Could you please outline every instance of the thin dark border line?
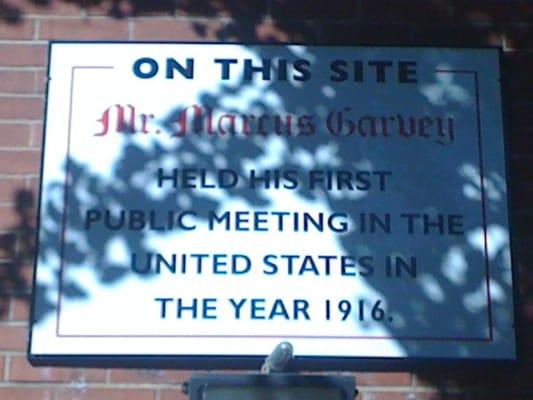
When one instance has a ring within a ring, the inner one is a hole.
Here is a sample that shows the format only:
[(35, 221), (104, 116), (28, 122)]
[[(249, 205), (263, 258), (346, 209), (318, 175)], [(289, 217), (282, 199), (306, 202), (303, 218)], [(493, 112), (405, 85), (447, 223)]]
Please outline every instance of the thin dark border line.
[(488, 308), (488, 315), (490, 323), (489, 326), (489, 336), (492, 341), (493, 339), (493, 327), (492, 323), (493, 319), (492, 314), (492, 301), (490, 285), (490, 271), (488, 251), (486, 212), (484, 176), (484, 167), (482, 147), (481, 122), (480, 113), (479, 94), (478, 75), (477, 71), (474, 71), (475, 86), (476, 94), (477, 125), (478, 127), (478, 142), (479, 154), (481, 189), (484, 232), (485, 269), (486, 271), (486, 292)]
[(515, 267), (515, 242), (513, 239), (515, 222), (516, 218), (512, 217), (510, 210), (512, 209), (514, 189), (511, 184), (512, 169), (510, 164), (509, 143), (509, 128), (510, 124), (507, 97), (506, 95), (508, 86), (507, 76), (505, 72), (503, 48), (498, 48), (498, 78), (501, 109), (501, 127), (503, 134), (504, 163), (506, 187), (506, 197), (507, 221), (509, 228), (509, 235), (510, 263), (512, 280), (513, 312), (513, 327), (515, 346), (515, 357), (518, 361), (522, 359), (521, 351), (525, 346), (525, 336), (522, 332), (522, 328), (525, 324), (521, 310), (522, 301), (519, 289), (520, 271)]
[[(295, 335), (194, 335), (77, 335), (68, 335), (60, 334), (60, 320), (65, 258), (64, 254), (66, 222), (69, 186), (70, 148), (70, 142), (72, 121), (74, 86), (75, 71), (78, 69), (113, 69), (113, 66), (73, 66), (71, 72), (70, 102), (69, 113), (69, 123), (67, 143), (67, 153), (65, 185), (65, 191), (62, 235), (61, 240), (61, 257), (58, 308), (56, 314), (56, 336), (68, 338), (161, 338), (169, 337), (182, 338), (190, 337), (205, 338), (281, 338), (285, 337), (290, 338), (313, 339), (343, 339), (352, 340), (356, 339), (369, 340), (394, 340), (419, 341), (440, 341), (444, 342), (453, 341), (460, 341), (467, 342), (472, 341), (479, 342), (492, 341), (492, 318), (490, 297), (488, 298), (489, 328), (490, 338), (454, 338), (444, 337), (440, 338), (422, 337), (375, 336), (317, 336)], [(466, 73), (475, 75), (476, 109), (476, 118), (478, 134), (478, 152), (481, 152), (481, 141), (478, 89), (477, 72), (470, 70), (448, 70), (436, 69), (435, 72), (440, 73)], [(488, 296), (490, 296), (489, 286), (486, 229), (484, 185), (482, 172), (481, 175), (483, 228), (485, 243), (485, 255), (487, 290)], [(480, 170), (482, 170), (482, 159), (480, 154)]]
[(147, 338), (196, 338), (200, 339), (215, 338), (227, 339), (231, 338), (240, 339), (246, 338), (250, 339), (263, 338), (273, 338), (286, 339), (290, 338), (297, 339), (317, 339), (321, 340), (326, 339), (365, 340), (386, 340), (397, 339), (400, 341), (433, 341), (452, 342), (456, 341), (469, 342), (487, 342), (492, 340), (485, 338), (464, 338), (460, 337), (450, 338), (441, 338), (425, 337), (421, 338), (413, 337), (404, 337), (350, 336), (322, 336), (300, 335), (289, 334), (287, 335), (216, 335), (198, 335), (194, 334), (186, 335), (137, 335), (133, 334), (131, 335), (61, 335), (58, 337), (67, 338), (92, 338), (96, 339), (101, 338), (119, 338), (124, 339)]
[(42, 204), (42, 200), (44, 173), (43, 175), (45, 159), (44, 154), (46, 142), (46, 135), (48, 119), (49, 96), (50, 90), (50, 80), (51, 58), (52, 47), (50, 43), (47, 50), (47, 56), (46, 85), (44, 103), (44, 116), (42, 130), (42, 140), (40, 148), (40, 161), (39, 192), (36, 218), (37, 220), (34, 234), (35, 246), (34, 250), (31, 298), (29, 322), (29, 339), (27, 345), (27, 353), (29, 358), (32, 354), (33, 332), (34, 324), (36, 323), (37, 281), (37, 268), (40, 252), (40, 238), (42, 226), (41, 222)]
[(64, 205), (62, 220), (62, 225), (60, 243), (60, 269), (58, 295), (58, 306), (56, 312), (56, 336), (60, 336), (60, 318), (62, 305), (64, 272), (64, 259), (66, 226), (67, 220), (68, 200), (70, 188), (69, 176), (70, 174), (70, 145), (72, 121), (74, 87), (75, 71), (77, 67), (71, 67), (70, 86), (69, 111), (67, 143), (67, 156), (65, 162), (65, 180), (63, 206)]
[(478, 142), (478, 162), (480, 174), (481, 202), (484, 245), (485, 286), (486, 284), (487, 306), (489, 336), (488, 341), (494, 340), (493, 333), (492, 302), (490, 288), (490, 270), (488, 252), (487, 227), (486, 210), (486, 201), (484, 179), (484, 167), (482, 149), (482, 144), (481, 123), (479, 97), (479, 91), (478, 74), (476, 70), (444, 69), (436, 69), (436, 73), (455, 73), (472, 74), (474, 78), (475, 99), (476, 113), (476, 123)]
[[(168, 355), (162, 356), (156, 356), (148, 354), (141, 354), (128, 356), (96, 354), (88, 356), (79, 354), (71, 355), (46, 354), (44, 355), (29, 355), (29, 362), (35, 366), (51, 366), (90, 367), (101, 368), (103, 364), (108, 367), (119, 368), (147, 368), (207, 370), (222, 369), (239, 370), (248, 369), (259, 370), (264, 361), (265, 355), (256, 355), (240, 356), (236, 354), (228, 355), (208, 356), (190, 355), (182, 357)], [(429, 368), (434, 371), (443, 371), (447, 368), (461, 366), (470, 370), (479, 369), (483, 372), (487, 368), (516, 368), (519, 364), (513, 359), (495, 358), (491, 359), (485, 358), (456, 359), (444, 357), (440, 358), (418, 357), (412, 357), (408, 359), (396, 359), (388, 357), (372, 357), (364, 356), (355, 358), (343, 356), (334, 356), (326, 357), (314, 355), (308, 356), (297, 356), (289, 363), (287, 372), (312, 371), (334, 371), (338, 370), (363, 371), (404, 371), (408, 369), (414, 371), (427, 372)]]
[(56, 336), (61, 338), (60, 331), (60, 316), (62, 307), (64, 271), (65, 259), (64, 255), (65, 249), (65, 242), (67, 218), (67, 207), (70, 189), (70, 157), (71, 141), (72, 119), (73, 108), (75, 72), (79, 69), (113, 69), (113, 66), (73, 66), (71, 69), (70, 92), (68, 122), (67, 149), (67, 156), (65, 162), (65, 181), (64, 206), (62, 218), (62, 226), (60, 244), (60, 268), (58, 294), (58, 306), (56, 312)]
[(412, 45), (408, 44), (380, 44), (360, 42), (355, 44), (337, 43), (332, 43), (328, 44), (313, 42), (265, 43), (263, 42), (247, 41), (223, 42), (215, 40), (200, 41), (196, 40), (185, 41), (173, 40), (70, 40), (53, 39), (48, 42), (52, 45), (55, 44), (70, 44), (74, 45), (85, 44), (115, 44), (138, 45), (148, 44), (169, 45), (210, 45), (214, 44), (227, 46), (231, 45), (272, 47), (279, 46), (297, 46), (317, 48), (349, 48), (353, 49), (362, 48), (375, 48), (406, 49), (428, 49), (451, 50), (502, 50), (502, 46), (492, 45), (488, 44), (475, 46), (448, 45), (444, 46), (440, 45), (424, 45), (416, 44)]

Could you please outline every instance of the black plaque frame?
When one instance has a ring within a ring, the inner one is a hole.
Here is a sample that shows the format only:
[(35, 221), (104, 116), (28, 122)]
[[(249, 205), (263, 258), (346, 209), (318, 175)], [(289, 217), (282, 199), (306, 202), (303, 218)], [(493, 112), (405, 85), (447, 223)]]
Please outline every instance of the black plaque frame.
[[(143, 354), (139, 355), (79, 354), (59, 355), (55, 354), (37, 355), (31, 353), (32, 330), (35, 319), (36, 291), (32, 290), (30, 325), (27, 356), (30, 363), (35, 366), (60, 366), (102, 368), (150, 368), (204, 370), (220, 369), (237, 370), (244, 369), (259, 370), (266, 355), (249, 356), (237, 355), (200, 355), (161, 355)], [(469, 359), (410, 357), (403, 358), (381, 357), (332, 357), (310, 356), (295, 357), (287, 367), (287, 371), (292, 372), (303, 370), (315, 371), (336, 370), (379, 371), (414, 371), (443, 370), (459, 365), (468, 369), (505, 368), (517, 368), (520, 361), (520, 349), (525, 339), (520, 335), (521, 315), (519, 311), (518, 270), (512, 267), (516, 358), (510, 359), (468, 358)], [(328, 42), (328, 46), (343, 47), (369, 47), (408, 48), (493, 49), (499, 51), (499, 66), (502, 89), (501, 93), (504, 149), (503, 153), (506, 163), (506, 180), (510, 188), (509, 122), (504, 89), (503, 48), (495, 46), (426, 46), (374, 45), (366, 43), (359, 43), (335, 45)], [(282, 375), (231, 375), (233, 384), (243, 386), (252, 384), (267, 385), (281, 385), (285, 379), (303, 384), (341, 384), (346, 385), (341, 376), (324, 376), (317, 380), (318, 376)], [(151, 41), (92, 41), (55, 40), (49, 42), (47, 72), (50, 68), (50, 56), (53, 43), (82, 44), (127, 44), (224, 44), (219, 42)], [(44, 154), (48, 91), (47, 85), (45, 99), (43, 133), (41, 152)], [(227, 382), (225, 375), (210, 375), (206, 378), (209, 383), (221, 384)], [(509, 211), (509, 232), (511, 247), (511, 256), (513, 259), (513, 222)], [(35, 232), (36, 249), (39, 248), (38, 234), (40, 221), (37, 221)], [(317, 46), (317, 44), (293, 43), (283, 43), (278, 45), (290, 45)], [(232, 42), (233, 45), (266, 45), (263, 43), (246, 43)], [(191, 379), (190, 391), (202, 381)], [(511, 194), (507, 193), (508, 210), (511, 210)], [(36, 287), (36, 274), (33, 275), (33, 290)], [(37, 216), (43, 206), (39, 200)], [(41, 174), (39, 194), (43, 191)], [(41, 157), (41, 172), (45, 158)], [(37, 265), (37, 251), (33, 266)]]

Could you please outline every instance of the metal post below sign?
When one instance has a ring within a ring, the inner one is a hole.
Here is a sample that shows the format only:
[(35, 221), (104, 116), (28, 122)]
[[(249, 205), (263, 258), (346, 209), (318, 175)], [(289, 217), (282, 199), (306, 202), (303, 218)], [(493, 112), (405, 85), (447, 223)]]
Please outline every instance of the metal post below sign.
[(190, 396), (190, 400), (325, 400), (352, 400), (357, 394), (354, 376), (328, 376), (287, 374), (282, 373), (293, 356), (293, 345), (288, 342), (280, 342), (266, 359), (261, 369), (262, 374), (234, 375), (218, 375), (206, 374), (193, 376), (189, 383), (185, 385), (184, 389)]
[(187, 390), (191, 400), (327, 400), (353, 400), (357, 394), (354, 376), (297, 375), (293, 374), (249, 375), (194, 375), (187, 386)]

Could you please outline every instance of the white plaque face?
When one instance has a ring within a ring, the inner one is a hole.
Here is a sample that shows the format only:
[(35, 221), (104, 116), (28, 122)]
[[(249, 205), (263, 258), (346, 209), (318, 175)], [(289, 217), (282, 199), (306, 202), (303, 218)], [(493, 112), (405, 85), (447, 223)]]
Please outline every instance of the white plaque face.
[(420, 359), (507, 360), (515, 358), (513, 294), (498, 50), (484, 49), (323, 47), (220, 44), (72, 43), (51, 43), (33, 316), (29, 358), (37, 364), (53, 359), (141, 357), (149, 362), (162, 357), (224, 359), (264, 357), (281, 341), (291, 341), (300, 360)]

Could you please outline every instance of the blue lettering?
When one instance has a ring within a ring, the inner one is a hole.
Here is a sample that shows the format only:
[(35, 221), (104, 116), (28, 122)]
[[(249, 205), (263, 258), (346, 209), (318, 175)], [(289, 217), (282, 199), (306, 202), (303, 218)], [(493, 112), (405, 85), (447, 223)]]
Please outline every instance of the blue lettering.
[[(133, 72), (138, 78), (145, 79), (153, 78), (158, 72), (159, 68), (158, 64), (153, 58), (144, 57), (144, 58), (137, 59), (133, 65)], [(148, 70), (145, 68), (148, 67)]]

